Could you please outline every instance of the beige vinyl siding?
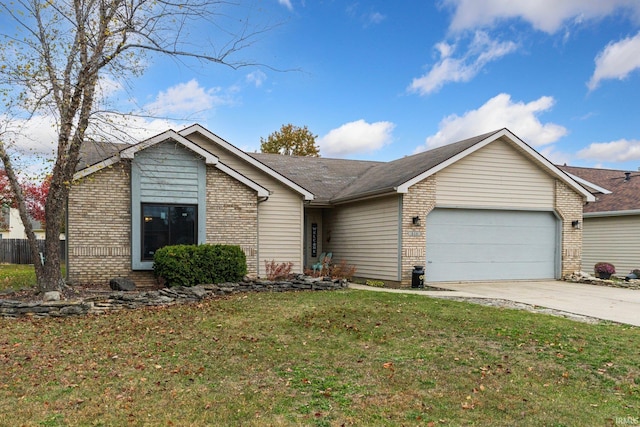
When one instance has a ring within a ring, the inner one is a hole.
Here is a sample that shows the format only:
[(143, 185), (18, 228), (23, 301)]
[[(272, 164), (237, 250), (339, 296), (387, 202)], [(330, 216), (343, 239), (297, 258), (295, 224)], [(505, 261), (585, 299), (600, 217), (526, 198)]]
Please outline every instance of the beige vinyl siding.
[(494, 207), (554, 209), (554, 180), (517, 150), (501, 140), (497, 140), (437, 173), (436, 203), (440, 206)]
[(634, 269), (640, 268), (640, 224), (640, 215), (631, 215), (627, 216), (593, 217), (584, 218), (583, 229), (582, 270), (591, 273), (596, 262), (609, 262), (615, 265), (617, 275), (624, 276)]
[(333, 259), (336, 263), (343, 260), (357, 268), (356, 276), (361, 277), (396, 281), (400, 280), (398, 270), (398, 244), (400, 199), (396, 196), (382, 198), (340, 206), (328, 211), (328, 216), (324, 222), (324, 234), (323, 251), (333, 252)]
[(264, 276), (264, 262), (273, 260), (279, 263), (289, 261), (294, 263), (293, 272), (302, 272), (303, 268), (303, 197), (266, 174), (230, 152), (213, 143), (209, 139), (195, 133), (188, 138), (219, 158), (222, 163), (269, 190), (270, 194), (268, 200), (258, 203), (258, 275)]
[(288, 192), (280, 192), (269, 197), (267, 202), (259, 203), (258, 210), (259, 274), (264, 275), (264, 262), (273, 260), (278, 263), (290, 261), (294, 263), (293, 271), (302, 273), (303, 207), (301, 200), (295, 194)]

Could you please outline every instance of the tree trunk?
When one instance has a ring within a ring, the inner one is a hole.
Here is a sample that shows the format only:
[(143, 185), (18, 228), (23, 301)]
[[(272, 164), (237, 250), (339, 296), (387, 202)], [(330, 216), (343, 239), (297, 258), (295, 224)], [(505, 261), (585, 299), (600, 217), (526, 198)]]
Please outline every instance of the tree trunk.
[(45, 237), (44, 264), (41, 270), (36, 269), (39, 293), (57, 290), (61, 290), (64, 283), (60, 269), (61, 265), (60, 246), (59, 237), (62, 227), (66, 211), (65, 206), (69, 191), (69, 182), (72, 178), (65, 175), (66, 171), (61, 166), (67, 164), (64, 160), (68, 160), (68, 154), (63, 153), (57, 157), (64, 159), (63, 161), (59, 159), (54, 168), (45, 207)]

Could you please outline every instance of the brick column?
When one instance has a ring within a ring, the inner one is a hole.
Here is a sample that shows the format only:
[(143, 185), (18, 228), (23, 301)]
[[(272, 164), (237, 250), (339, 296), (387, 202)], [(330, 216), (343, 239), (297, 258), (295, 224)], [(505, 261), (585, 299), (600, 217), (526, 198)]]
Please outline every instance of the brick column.
[[(436, 177), (433, 175), (409, 188), (409, 192), (403, 196), (401, 238), (402, 243), (401, 258), (401, 280), (402, 284), (410, 284), (411, 280), (411, 273), (415, 265), (421, 265), (426, 267), (426, 218), (428, 214), (435, 206)], [(419, 226), (413, 225), (413, 217), (419, 216), (421, 223)]]
[(561, 273), (562, 277), (575, 271), (581, 270), (582, 246), (582, 227), (577, 228), (572, 226), (572, 221), (579, 221), (582, 226), (583, 222), (583, 197), (559, 180), (555, 180), (555, 208), (562, 220), (562, 262)]

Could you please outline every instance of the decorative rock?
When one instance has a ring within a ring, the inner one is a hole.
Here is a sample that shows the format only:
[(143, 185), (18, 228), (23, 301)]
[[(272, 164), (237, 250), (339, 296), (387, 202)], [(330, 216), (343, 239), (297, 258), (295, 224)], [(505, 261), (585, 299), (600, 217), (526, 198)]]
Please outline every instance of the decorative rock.
[[(14, 318), (23, 316), (44, 317), (58, 317), (89, 314), (101, 314), (110, 310), (133, 309), (151, 306), (161, 306), (198, 301), (203, 299), (240, 292), (275, 292), (309, 290), (337, 290), (347, 286), (347, 281), (317, 280), (310, 280), (306, 277), (297, 277), (290, 281), (264, 281), (258, 280), (249, 282), (202, 285), (190, 287), (165, 288), (155, 291), (130, 293), (126, 294), (120, 291), (97, 294), (81, 301), (53, 301), (38, 303), (16, 301), (0, 299), (0, 317), (9, 317)], [(112, 283), (115, 279), (109, 283), (113, 289)]]
[(60, 301), (61, 297), (61, 296), (60, 292), (56, 291), (50, 291), (44, 293), (43, 299), (45, 302), (54, 301)]
[(114, 278), (110, 280), (109, 284), (112, 289), (116, 291), (135, 291), (136, 287), (135, 283), (131, 280), (126, 278), (118, 277), (119, 278)]
[(60, 314), (65, 315), (77, 315), (82, 314), (86, 311), (85, 310), (81, 305), (69, 305), (71, 306), (67, 306), (60, 309)]

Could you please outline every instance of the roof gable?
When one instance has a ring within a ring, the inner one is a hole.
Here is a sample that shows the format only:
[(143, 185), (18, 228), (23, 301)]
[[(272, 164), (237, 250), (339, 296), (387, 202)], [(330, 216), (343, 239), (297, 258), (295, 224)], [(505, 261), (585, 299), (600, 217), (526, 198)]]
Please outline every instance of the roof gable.
[(516, 147), (534, 163), (547, 173), (564, 182), (581, 195), (588, 201), (595, 200), (593, 195), (507, 129), (504, 128), (427, 151), (373, 167), (368, 170), (351, 185), (334, 198), (333, 202), (337, 203), (360, 198), (372, 197), (377, 195), (389, 193), (407, 193), (410, 187), (484, 147), (494, 141), (500, 139), (509, 143)]
[[(431, 174), (440, 169), (438, 165), (443, 165), (463, 151), (473, 146), (491, 134), (485, 134), (451, 144), (382, 164), (370, 169), (349, 187), (344, 189), (333, 201), (338, 202), (347, 201), (354, 198), (370, 197), (386, 193), (406, 193), (409, 186), (421, 181)], [(429, 170), (434, 172), (426, 174)]]
[(242, 150), (236, 147), (205, 128), (198, 124), (195, 124), (184, 129), (179, 132), (185, 138), (194, 133), (199, 133), (253, 166), (300, 194), (303, 195), (304, 199), (309, 201), (314, 199), (314, 194), (296, 182), (288, 178), (282, 173), (266, 165)]
[(98, 161), (85, 168), (78, 171), (74, 174), (74, 179), (79, 179), (94, 173), (104, 168), (117, 163), (123, 159), (134, 159), (137, 153), (166, 141), (174, 141), (203, 158), (206, 164), (213, 166), (257, 192), (259, 197), (268, 197), (269, 191), (255, 182), (219, 161), (217, 157), (173, 130), (169, 130), (134, 145), (128, 145), (106, 158)]

